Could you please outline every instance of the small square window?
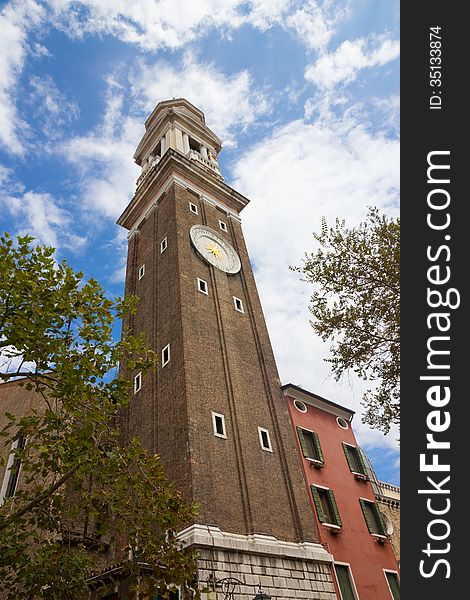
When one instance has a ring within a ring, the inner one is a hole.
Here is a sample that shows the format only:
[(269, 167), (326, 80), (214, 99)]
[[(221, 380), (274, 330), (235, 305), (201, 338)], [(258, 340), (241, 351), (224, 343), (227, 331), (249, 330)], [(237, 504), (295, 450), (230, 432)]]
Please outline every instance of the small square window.
[(242, 300), (236, 297), (233, 297), (235, 309), (239, 312), (244, 313), (244, 309), (243, 305)]
[(166, 249), (168, 245), (167, 238), (166, 236), (161, 242), (160, 247), (160, 252), (163, 253)]
[(228, 231), (227, 226), (225, 222), (219, 220), (219, 226), (222, 231), (226, 232)]
[(134, 393), (136, 393), (141, 389), (142, 383), (142, 375), (140, 371), (135, 377), (134, 380)]
[(169, 363), (170, 359), (170, 344), (169, 344), (163, 348), (161, 356), (162, 363), (162, 367), (166, 366)]
[(208, 295), (208, 287), (207, 282), (199, 278), (197, 278), (197, 282), (198, 290), (199, 291), (204, 294)]
[(261, 448), (266, 451), (272, 452), (272, 448), (270, 438), (269, 431), (266, 429), (258, 427), (259, 438), (260, 440)]
[(143, 264), (139, 269), (139, 280), (140, 280), (144, 277), (145, 273), (145, 264)]
[(226, 434), (225, 423), (224, 415), (218, 413), (212, 412), (212, 416), (213, 428), (214, 436), (226, 439), (227, 438)]
[(197, 215), (198, 213), (198, 206), (193, 203), (189, 202), (189, 207), (190, 211)]

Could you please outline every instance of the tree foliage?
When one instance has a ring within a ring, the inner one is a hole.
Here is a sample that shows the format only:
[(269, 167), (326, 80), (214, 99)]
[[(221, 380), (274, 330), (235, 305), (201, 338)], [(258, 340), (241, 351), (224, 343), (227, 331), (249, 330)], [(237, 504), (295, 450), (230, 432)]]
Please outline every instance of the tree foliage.
[(57, 264), (54, 259), (54, 249), (32, 245), (32, 237), (20, 237), (15, 241), (5, 233), (0, 239), (0, 379), (22, 378), (19, 383), (41, 401), (33, 411), (7, 414), (7, 424), (0, 433), (8, 450), (19, 437), (27, 437), (26, 446), (13, 451), (21, 462), (21, 481), (14, 498), (8, 498), (0, 508), (0, 596), (7, 598), (34, 598), (43, 599), (88, 598), (88, 578), (104, 550), (112, 551), (116, 561), (123, 560), (124, 567), (132, 578), (144, 564), (151, 581), (162, 591), (170, 584), (180, 584), (192, 578), (194, 571), (194, 555), (178, 545), (176, 534), (193, 516), (194, 510), (165, 478), (159, 457), (147, 453), (135, 439), (123, 445), (118, 429), (119, 419), (130, 398), (130, 382), (117, 374), (117, 363), (124, 365), (126, 372), (145, 372), (155, 366), (155, 354), (147, 349), (145, 339), (125, 332), (118, 343), (112, 338), (115, 320), (136, 308), (136, 298), (110, 299), (95, 280), (86, 281), (65, 262)]
[(376, 208), (369, 208), (366, 220), (354, 228), (347, 228), (344, 221), (336, 220), (335, 228), (328, 228), (324, 218), (321, 233), (313, 235), (320, 248), (314, 253), (306, 254), (303, 266), (294, 268), (309, 282), (316, 284), (309, 307), (313, 317), (311, 324), (314, 330), (324, 340), (332, 340), (331, 357), (324, 360), (331, 363), (334, 376), (338, 381), (347, 370), (352, 370), (362, 379), (377, 382), (377, 386), (367, 391), (362, 399), (365, 409), (363, 420), (371, 426), (388, 434), (391, 424), (399, 424), (400, 299), (399, 276), (400, 252), (400, 227), (399, 220), (380, 215)]

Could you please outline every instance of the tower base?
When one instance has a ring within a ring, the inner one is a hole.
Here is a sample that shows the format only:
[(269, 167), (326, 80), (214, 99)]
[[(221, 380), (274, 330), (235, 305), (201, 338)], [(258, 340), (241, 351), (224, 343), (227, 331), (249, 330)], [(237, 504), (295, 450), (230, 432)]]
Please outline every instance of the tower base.
[(260, 535), (242, 535), (223, 532), (220, 528), (195, 524), (180, 533), (180, 539), (184, 544), (195, 547), (199, 550), (198, 571), (198, 583), (200, 591), (205, 590), (202, 595), (203, 600), (253, 600), (260, 587), (274, 599), (338, 600), (332, 578), (332, 569), (333, 557), (319, 544), (306, 542), (296, 543), (281, 541), (272, 536)]

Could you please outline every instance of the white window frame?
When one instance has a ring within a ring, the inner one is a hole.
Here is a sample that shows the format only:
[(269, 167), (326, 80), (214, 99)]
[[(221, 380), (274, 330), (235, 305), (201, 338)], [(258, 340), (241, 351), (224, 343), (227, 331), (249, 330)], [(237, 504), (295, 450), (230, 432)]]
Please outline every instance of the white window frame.
[[(233, 299), (235, 310), (243, 314), (245, 313), (243, 303), (241, 299), (234, 296), (233, 295)], [(237, 300), (240, 304), (240, 308), (237, 307)]]
[[(199, 292), (203, 294), (208, 295), (208, 285), (206, 281), (202, 279), (198, 278), (197, 279), (197, 287)], [(203, 289), (201, 289), (201, 284), (204, 284), (205, 288), (205, 290)]]
[(144, 265), (143, 263), (139, 269), (138, 277), (139, 281), (144, 277), (145, 273), (145, 262)]
[(134, 378), (134, 394), (138, 392), (142, 387), (142, 374), (140, 371)]
[[(355, 596), (355, 600), (359, 600), (359, 597), (357, 589), (352, 571), (350, 563), (343, 562), (339, 561), (334, 561), (333, 565), (347, 566), (349, 574), (354, 596)], [(334, 570), (334, 574), (336, 581), (337, 586), (340, 596), (340, 600), (343, 600), (343, 596), (340, 588), (338, 579), (335, 568)]]
[[(372, 537), (377, 538), (381, 540), (387, 540), (389, 536), (377, 533), (373, 533), (369, 532), (369, 533)], [(365, 502), (373, 505), (377, 505), (377, 501), (373, 500), (369, 499), (371, 498), (360, 497), (359, 496), (359, 500), (363, 500)], [(366, 526), (367, 528), (367, 523), (365, 519), (365, 516), (363, 515)], [(361, 510), (362, 512), (362, 508), (361, 506)], [(378, 507), (377, 510), (379, 510)]]
[(168, 246), (167, 237), (164, 237), (160, 244), (160, 253), (162, 253), (166, 250)]
[[(213, 432), (215, 437), (218, 437), (223, 439), (227, 439), (225, 422), (225, 418), (223, 414), (214, 412), (215, 411), (211, 411), (212, 416)], [(217, 431), (216, 419), (221, 418), (223, 432), (222, 434)]]
[(227, 232), (228, 232), (228, 228), (226, 223), (223, 221), (219, 220), (219, 226), (222, 231)]
[[(328, 527), (335, 530), (341, 530), (342, 528), (343, 527), (334, 523), (322, 522), (320, 524), (324, 527)], [(312, 486), (326, 491), (330, 491), (331, 490), (334, 496), (334, 492), (333, 489), (326, 486), (315, 483), (311, 483), (313, 484), (310, 484), (310, 490)], [(333, 512), (332, 508), (331, 503), (332, 502), (328, 501), (330, 505), (330, 511)], [(337, 563), (340, 564), (344, 564), (342, 563)], [(317, 517), (318, 519), (318, 515), (316, 515)]]
[(189, 202), (189, 210), (194, 214), (198, 215), (198, 209), (197, 205), (192, 202)]
[[(9, 484), (10, 478), (13, 475), (10, 471), (11, 467), (13, 466), (15, 457), (14, 450), (18, 447), (19, 439), (15, 439), (12, 443), (10, 451), (5, 468), (5, 471), (2, 484), (0, 491), (0, 506), (2, 506), (5, 500), (5, 495)], [(17, 480), (14, 492), (15, 493), (19, 483), (21, 473), (22, 463), (20, 463), (17, 475)]]
[[(161, 353), (161, 357), (162, 367), (165, 367), (170, 361), (171, 360), (170, 343), (169, 343), (162, 349)], [(164, 355), (166, 350), (168, 351), (168, 356), (167, 360), (164, 359)]]
[(389, 583), (386, 573), (391, 573), (396, 575), (398, 580), (399, 585), (401, 588), (400, 583), (400, 574), (398, 571), (390, 569), (386, 569), (384, 568), (383, 570), (385, 579), (391, 596), (392, 600), (394, 600), (394, 596)]
[[(258, 427), (258, 432), (261, 448), (262, 450), (273, 453), (272, 445), (270, 437), (270, 434), (268, 429), (260, 427)], [(268, 442), (268, 446), (267, 448), (264, 444), (262, 433), (266, 433)]]

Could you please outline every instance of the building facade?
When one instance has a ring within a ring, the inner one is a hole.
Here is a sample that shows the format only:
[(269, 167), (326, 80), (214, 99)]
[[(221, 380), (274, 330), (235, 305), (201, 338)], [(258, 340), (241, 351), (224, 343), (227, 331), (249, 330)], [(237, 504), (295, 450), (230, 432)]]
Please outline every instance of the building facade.
[(321, 543), (334, 557), (332, 570), (339, 597), (343, 600), (399, 600), (399, 572), (398, 565), (391, 543), (391, 525), (374, 493), (375, 476), (366, 457), (358, 446), (351, 424), (354, 412), (289, 383), (283, 389), (300, 455), (312, 511), (318, 526)]
[(209, 586), (208, 598), (215, 598), (220, 582), (229, 578), (238, 580), (236, 597), (252, 599), (259, 585), (274, 598), (307, 598), (329, 600), (336, 598), (330, 567), (332, 558), (320, 543), (312, 515), (295, 444), (241, 226), (240, 213), (249, 200), (226, 184), (216, 161), (222, 143), (206, 125), (203, 113), (183, 99), (159, 103), (147, 120), (145, 133), (133, 158), (143, 167), (134, 197), (117, 222), (130, 232), (125, 293), (140, 297), (139, 310), (123, 324), (138, 334), (143, 332), (161, 361), (155, 374), (134, 373), (134, 395), (125, 419), (125, 435), (139, 436), (145, 448), (160, 455), (167, 473), (188, 500), (199, 503), (198, 520), (181, 533), (181, 539), (199, 550), (198, 578), (200, 587)]

